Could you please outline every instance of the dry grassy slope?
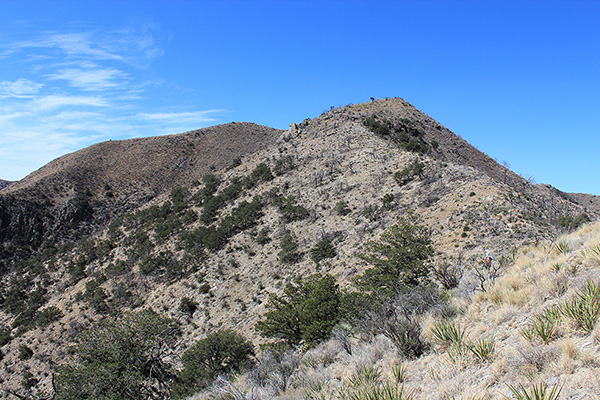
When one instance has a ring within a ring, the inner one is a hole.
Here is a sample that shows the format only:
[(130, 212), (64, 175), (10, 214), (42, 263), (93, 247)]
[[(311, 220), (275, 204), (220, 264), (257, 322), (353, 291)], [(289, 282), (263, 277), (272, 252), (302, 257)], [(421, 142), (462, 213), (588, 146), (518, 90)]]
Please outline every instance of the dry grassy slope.
[[(556, 212), (579, 214), (584, 209), (559, 196), (546, 203), (553, 205), (548, 214), (532, 195), (516, 190), (521, 186), (493, 179), (478, 167), (454, 162), (447, 156), (420, 156), (402, 150), (397, 144), (374, 135), (363, 126), (364, 119), (391, 102), (393, 111), (385, 111), (387, 118), (414, 118), (418, 121), (428, 121), (426, 117), (401, 100), (396, 99), (358, 105), (332, 111), (312, 120), (307, 120), (283, 134), (278, 142), (245, 157), (241, 165), (231, 170), (219, 172), (224, 188), (234, 176), (246, 176), (261, 161), (273, 166), (281, 158), (289, 156), (295, 162), (292, 170), (246, 193), (236, 204), (260, 194), (267, 200), (267, 193), (275, 188), (287, 196), (291, 195), (312, 212), (310, 219), (284, 224), (275, 206), (268, 206), (255, 231), (268, 227), (272, 241), (264, 245), (257, 244), (250, 231), (237, 234), (223, 250), (209, 255), (196, 274), (170, 285), (139, 275), (137, 263), (126, 277), (131, 289), (144, 305), (182, 321), (184, 332), (183, 347), (217, 328), (232, 327), (258, 342), (253, 326), (264, 312), (269, 293), (278, 292), (297, 274), (306, 275), (317, 269), (308, 255), (298, 264), (284, 266), (278, 261), (279, 239), (287, 229), (294, 233), (302, 251), (306, 252), (324, 237), (333, 237), (338, 256), (322, 262), (320, 270), (333, 274), (342, 285), (366, 267), (356, 256), (367, 240), (376, 238), (409, 209), (416, 210), (430, 228), (437, 252), (433, 263), (460, 263), (467, 268), (475, 266), (485, 250), (492, 250), (498, 258), (511, 255), (522, 246), (554, 238), (557, 232), (551, 213)], [(51, 288), (49, 305), (55, 305), (63, 311), (64, 317), (43, 331), (32, 331), (12, 341), (5, 349), (4, 370), (11, 385), (17, 386), (25, 368), (41, 373), (52, 365), (66, 361), (66, 347), (76, 336), (76, 332), (86, 328), (101, 317), (84, 303), (75, 300), (76, 292), (85, 290), (85, 279), (73, 287), (68, 287), (65, 266), (78, 250), (59, 260), (53, 276), (60, 283)], [(418, 158), (426, 165), (422, 178), (399, 187), (392, 175)], [(122, 240), (105, 261), (96, 261), (87, 267), (87, 272), (101, 271), (111, 262), (126, 258), (126, 244)], [(178, 308), (183, 296), (194, 299), (201, 305), (192, 318), (185, 318)], [(426, 138), (440, 142), (440, 153), (452, 154), (452, 140), (448, 132), (448, 144), (442, 140), (443, 129), (435, 128)], [(36, 357), (26, 361), (17, 361), (18, 347), (25, 343), (34, 349)], [(183, 257), (173, 237), (154, 248), (153, 255), (169, 248), (179, 257)], [(209, 294), (200, 293), (197, 278), (201, 272), (212, 288)], [(352, 213), (342, 217), (333, 208), (340, 201), (346, 201)], [(382, 196), (392, 193), (394, 200), (387, 209), (382, 209)], [(117, 282), (110, 280), (102, 285), (109, 294), (115, 289)], [(149, 204), (161, 204), (167, 195), (160, 195)], [(12, 318), (0, 313), (0, 323), (8, 323)], [(220, 215), (226, 215), (235, 205), (228, 205)], [(474, 285), (466, 283), (462, 289), (468, 293)], [(377, 210), (371, 218), (368, 209)], [(190, 180), (201, 176), (190, 173)], [(197, 222), (184, 229), (197, 227)]]
[[(410, 360), (400, 358), (391, 340), (381, 335), (368, 342), (352, 339), (352, 355), (347, 354), (339, 342), (333, 339), (304, 354), (297, 369), (291, 377), (289, 389), (277, 396), (256, 384), (248, 375), (237, 377), (232, 380), (232, 387), (244, 393), (252, 393), (255, 398), (342, 400), (353, 378), (366, 368), (372, 367), (381, 372), (380, 381), (394, 382), (393, 368), (402, 365), (404, 394), (411, 392), (414, 399), (475, 399), (496, 400), (514, 398), (508, 385), (518, 388), (521, 384), (530, 394), (533, 386), (547, 385), (549, 391), (554, 387), (561, 388), (560, 399), (597, 400), (600, 396), (600, 322), (591, 333), (584, 333), (567, 319), (561, 320), (547, 344), (538, 339), (529, 341), (521, 334), (542, 311), (570, 301), (591, 281), (600, 286), (600, 223), (596, 222), (584, 226), (575, 232), (538, 245), (520, 248), (509, 266), (502, 270), (502, 275), (484, 292), (478, 291), (462, 297), (457, 289), (451, 303), (457, 314), (450, 320), (465, 332), (463, 343), (464, 353), (437, 344), (431, 329), (442, 320), (431, 315), (425, 316), (423, 338), (432, 346), (421, 358)], [(479, 361), (465, 347), (482, 339), (495, 342), (495, 354), (488, 361)], [(196, 395), (193, 400), (210, 398), (210, 392)], [(469, 276), (465, 276), (462, 285), (467, 283)]]
[(89, 190), (96, 198), (104, 198), (104, 186), (108, 184), (117, 198), (122, 195), (131, 195), (132, 190), (142, 190), (154, 195), (167, 192), (173, 187), (190, 183), (194, 179), (212, 170), (218, 170), (230, 164), (233, 159), (273, 144), (282, 131), (250, 123), (230, 123), (174, 135), (103, 142), (61, 157), (53, 161), (1, 192), (3, 194), (38, 197), (40, 192), (49, 194), (66, 189), (73, 189), (83, 192)]

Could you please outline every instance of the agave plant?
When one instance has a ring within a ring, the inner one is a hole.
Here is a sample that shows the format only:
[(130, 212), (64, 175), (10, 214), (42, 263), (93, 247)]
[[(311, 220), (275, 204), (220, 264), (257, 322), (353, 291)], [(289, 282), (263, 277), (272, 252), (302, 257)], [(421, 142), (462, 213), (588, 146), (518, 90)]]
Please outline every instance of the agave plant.
[(539, 385), (535, 385), (529, 390), (522, 385), (520, 385), (517, 387), (508, 385), (509, 389), (517, 400), (558, 400), (563, 386), (554, 385), (550, 391), (545, 384), (541, 383)]

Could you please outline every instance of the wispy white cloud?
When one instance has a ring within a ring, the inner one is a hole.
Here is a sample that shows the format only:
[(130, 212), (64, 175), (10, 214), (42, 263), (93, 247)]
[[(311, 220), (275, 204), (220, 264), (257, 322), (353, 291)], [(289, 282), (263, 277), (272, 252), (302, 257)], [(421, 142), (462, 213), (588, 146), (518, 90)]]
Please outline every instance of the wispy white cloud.
[(27, 79), (22, 78), (15, 81), (6, 81), (0, 82), (0, 98), (10, 97), (25, 98), (29, 98), (33, 96), (38, 93), (39, 89), (45, 85), (33, 82)]
[(152, 100), (161, 89), (176, 90), (166, 84), (163, 78), (140, 72), (150, 66), (151, 61), (163, 54), (155, 27), (150, 24), (139, 27), (108, 31), (88, 30), (81, 32), (65, 32), (26, 33), (31, 36), (7, 42), (6, 36), (0, 36), (0, 60), (19, 64), (19, 69), (13, 69), (18, 75), (4, 78), (0, 75), (0, 171), (0, 179), (19, 179), (57, 157), (103, 140), (180, 133), (212, 124), (223, 110), (191, 110), (186, 106), (183, 112), (162, 112), (167, 106), (169, 110), (181, 110), (176, 104), (155, 105)]
[(108, 106), (108, 102), (100, 97), (94, 96), (75, 96), (53, 95), (42, 97), (36, 99), (31, 103), (35, 108), (41, 110), (46, 110), (59, 108), (68, 106), (83, 107), (81, 106), (104, 107)]
[(213, 114), (218, 113), (225, 111), (221, 109), (215, 109), (213, 110), (209, 110), (189, 112), (167, 113), (138, 113), (137, 116), (144, 119), (151, 120), (171, 120), (175, 121), (182, 120), (197, 120), (201, 122), (214, 121), (215, 119), (209, 115)]
[(75, 87), (87, 91), (100, 91), (108, 89), (112, 89), (121, 86), (122, 82), (128, 76), (124, 72), (113, 68), (98, 69), (90, 69), (86, 70), (73, 68), (71, 69), (60, 69), (55, 73), (47, 75), (50, 80), (64, 80), (68, 81), (71, 87)]

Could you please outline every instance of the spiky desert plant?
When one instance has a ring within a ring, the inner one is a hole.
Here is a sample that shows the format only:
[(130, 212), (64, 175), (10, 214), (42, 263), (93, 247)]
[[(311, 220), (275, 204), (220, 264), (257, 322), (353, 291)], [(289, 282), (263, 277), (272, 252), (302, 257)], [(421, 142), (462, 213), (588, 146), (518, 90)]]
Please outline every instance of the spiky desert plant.
[(492, 338), (480, 338), (468, 346), (475, 359), (481, 362), (488, 362), (493, 360), (495, 354), (496, 348), (495, 340)]
[(562, 304), (560, 308), (561, 313), (566, 317), (574, 321), (579, 328), (586, 333), (592, 332), (597, 321), (600, 315), (600, 282), (596, 283), (591, 281), (587, 281), (583, 289), (579, 290), (572, 299), (569, 300)]
[(442, 346), (446, 347), (455, 346), (462, 346), (465, 334), (465, 329), (460, 327), (456, 322), (452, 321), (442, 321), (435, 324), (431, 331), (434, 341), (435, 341)]
[(520, 385), (517, 387), (508, 385), (509, 389), (517, 400), (558, 400), (563, 386), (556, 385), (548, 392), (548, 388), (545, 384), (541, 383), (539, 385), (535, 385), (529, 390), (522, 385)]
[(555, 243), (553, 247), (553, 249), (556, 253), (561, 254), (566, 254), (570, 252), (571, 250), (569, 244), (565, 241), (560, 241), (556, 243)]

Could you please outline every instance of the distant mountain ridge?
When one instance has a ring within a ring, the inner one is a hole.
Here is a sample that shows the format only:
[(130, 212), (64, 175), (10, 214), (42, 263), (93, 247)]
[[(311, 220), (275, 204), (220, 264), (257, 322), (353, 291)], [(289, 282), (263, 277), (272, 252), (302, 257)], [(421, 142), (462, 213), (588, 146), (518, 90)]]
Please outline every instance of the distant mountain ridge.
[(0, 179), (0, 189), (1, 189), (10, 185), (14, 183), (13, 181), (9, 181)]
[(0, 257), (0, 263), (14, 251), (18, 254), (27, 253), (27, 248), (35, 248), (46, 242), (51, 243), (80, 238), (82, 234), (89, 233), (126, 211), (139, 206), (162, 193), (167, 193), (175, 187), (186, 184), (210, 171), (221, 169), (231, 164), (233, 160), (275, 143), (282, 131), (250, 123), (230, 123), (174, 135), (102, 142), (59, 158), (0, 191), (0, 242), (12, 241), (8, 249), (4, 249), (4, 256)]

